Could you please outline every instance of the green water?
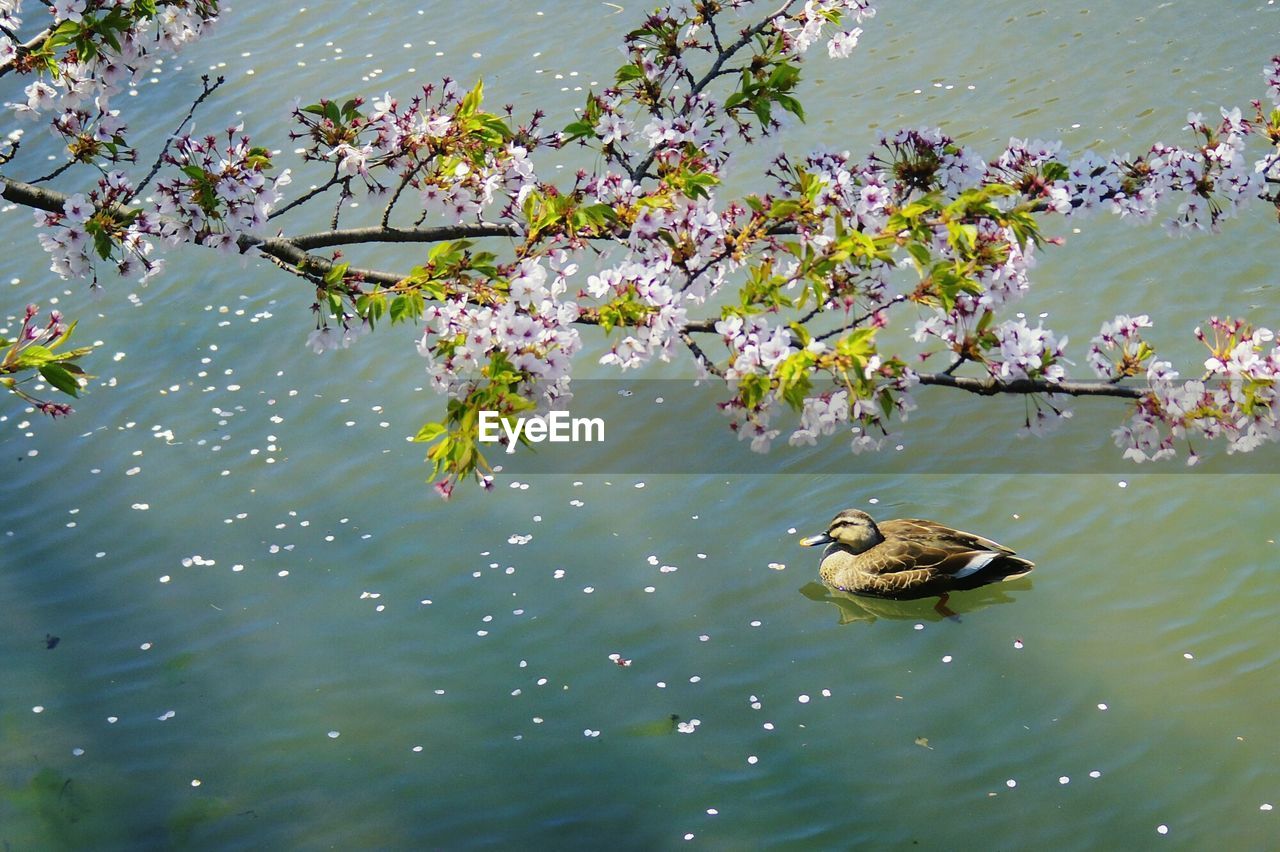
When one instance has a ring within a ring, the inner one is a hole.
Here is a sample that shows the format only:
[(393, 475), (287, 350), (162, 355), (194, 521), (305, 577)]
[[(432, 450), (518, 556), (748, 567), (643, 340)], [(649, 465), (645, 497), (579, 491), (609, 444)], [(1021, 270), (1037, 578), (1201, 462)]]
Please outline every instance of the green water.
[[(113, 282), (100, 300), (50, 278), (24, 210), (0, 215), (11, 250), (0, 261), (6, 312), (35, 299), (81, 317), (80, 338), (106, 342), (88, 366), (100, 376), (72, 419), (47, 423), (9, 403), (0, 413), (0, 839), (7, 848), (576, 848), (1275, 849), (1280, 843), (1275, 707), (1280, 706), (1274, 614), (1280, 607), (1274, 474), (1220, 475), (1112, 463), (1072, 476), (992, 464), (993, 474), (928, 475), (958, 454), (999, 457), (1020, 422), (1016, 406), (951, 408), (945, 391), (905, 439), (911, 463), (874, 474), (518, 475), (444, 505), (428, 491), (420, 449), (404, 439), (437, 410), (409, 332), (394, 329), (320, 358), (305, 350), (310, 294), (263, 264), (213, 266), (204, 252), (181, 252), (152, 287)], [(878, 127), (938, 123), (991, 153), (1011, 135), (1061, 137), (1069, 147), (1131, 150), (1178, 135), (1186, 111), (1242, 103), (1263, 90), (1257, 70), (1275, 49), (1276, 10), (1267, 3), (885, 3), (853, 61), (812, 65), (808, 121), (776, 145), (866, 148)], [(416, 82), (484, 74), (490, 97), (567, 112), (617, 64), (616, 37), (640, 12), (592, 3), (377, 4), (377, 14), (326, 0), (292, 14), (248, 4), (139, 91), (162, 128), (178, 123), (199, 74), (225, 60), (229, 88), (199, 119), (208, 131), (239, 115), (258, 137), (277, 131), (293, 94), (408, 93)], [(1209, 313), (1250, 308), (1257, 323), (1276, 323), (1275, 220), (1259, 209), (1217, 238), (1170, 241), (1156, 228), (1107, 228), (1100, 218), (1043, 258), (1026, 310), (1082, 344), (1112, 313), (1148, 308), (1158, 317), (1155, 342), (1178, 358), (1195, 357), (1188, 330)], [(925, 516), (993, 536), (1038, 563), (1029, 579), (951, 597), (961, 620), (941, 620), (929, 603), (834, 600), (817, 588), (814, 555), (796, 544), (847, 505), (884, 517)], [(1077, 417), (1105, 431), (1115, 410), (1079, 402)], [(612, 377), (584, 359), (581, 376)]]

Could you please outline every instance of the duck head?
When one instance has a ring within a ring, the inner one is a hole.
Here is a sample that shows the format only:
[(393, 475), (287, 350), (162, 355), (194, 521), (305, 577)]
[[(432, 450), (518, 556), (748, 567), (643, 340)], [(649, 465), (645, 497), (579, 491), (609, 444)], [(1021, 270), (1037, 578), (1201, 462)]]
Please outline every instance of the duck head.
[(882, 542), (884, 538), (874, 520), (866, 513), (852, 508), (838, 513), (829, 524), (825, 533), (804, 538), (800, 542), (801, 546), (834, 545), (842, 547), (854, 553), (861, 553)]

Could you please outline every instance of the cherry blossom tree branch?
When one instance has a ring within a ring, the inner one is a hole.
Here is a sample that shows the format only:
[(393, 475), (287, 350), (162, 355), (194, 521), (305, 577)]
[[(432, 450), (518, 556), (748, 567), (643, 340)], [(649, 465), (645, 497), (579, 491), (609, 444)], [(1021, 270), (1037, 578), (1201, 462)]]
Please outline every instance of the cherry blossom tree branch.
[(16, 68), (17, 64), (22, 57), (41, 48), (53, 33), (53, 28), (49, 27), (38, 33), (27, 41), (20, 44), (15, 45), (16, 49), (14, 56), (0, 63), (0, 77), (5, 76)]
[(1141, 399), (1150, 393), (1149, 389), (1107, 382), (1065, 381), (1056, 383), (1038, 379), (1021, 379), (1002, 381), (991, 377), (981, 378), (951, 375), (944, 372), (917, 373), (921, 385), (953, 388), (984, 396), (1007, 394), (1013, 395), (1056, 394), (1077, 397), (1110, 397), (1133, 400)]
[(699, 363), (711, 374), (723, 379), (725, 378), (725, 373), (714, 361), (707, 356), (701, 347), (687, 330), (680, 333), (680, 339)]
[[(325, 232), (292, 237), (260, 238), (242, 235), (239, 242), (242, 250), (254, 249), (312, 277), (321, 278), (335, 266), (332, 260), (310, 254), (307, 250), (357, 242), (427, 242), (467, 238), (475, 235), (494, 236), (497, 226), (453, 226), (405, 231), (381, 228), (351, 229), (344, 232)], [(1058, 394), (1070, 396), (1101, 396), (1135, 400), (1143, 398), (1146, 390), (1108, 382), (1086, 382), (1074, 381), (1055, 383), (1042, 380), (1022, 379), (1004, 382), (991, 378), (956, 376), (945, 373), (918, 373), (921, 385), (947, 387), (985, 396), (997, 395)], [(2, 196), (9, 201), (52, 212), (60, 211), (67, 198), (63, 193), (0, 177), (3, 187)], [(698, 333), (715, 333), (715, 320), (692, 320), (683, 327), (679, 338), (708, 371), (723, 378), (723, 374), (691, 335)], [(405, 276), (383, 270), (352, 268), (346, 270), (346, 276), (389, 287), (399, 284)], [(587, 310), (577, 320), (581, 325), (600, 325), (598, 312)], [(506, 236), (517, 236), (512, 230)]]
[(305, 250), (367, 243), (417, 243), (426, 244), (451, 240), (496, 237), (518, 238), (523, 236), (515, 225), (494, 223), (449, 225), (420, 228), (401, 228), (376, 226), (342, 229), (304, 234), (289, 238), (291, 243)]
[(55, 213), (61, 212), (68, 197), (65, 193), (9, 178), (0, 173), (0, 197), (11, 202), (34, 209)]

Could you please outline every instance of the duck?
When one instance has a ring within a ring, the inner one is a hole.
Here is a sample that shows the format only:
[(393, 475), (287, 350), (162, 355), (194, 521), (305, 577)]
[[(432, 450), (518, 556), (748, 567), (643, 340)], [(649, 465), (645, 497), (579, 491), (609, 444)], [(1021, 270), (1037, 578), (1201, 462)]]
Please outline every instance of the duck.
[(952, 614), (945, 608), (949, 593), (1022, 577), (1032, 570), (1035, 563), (1015, 555), (1015, 551), (985, 537), (951, 528), (933, 521), (915, 518), (888, 520), (878, 524), (867, 512), (847, 508), (832, 519), (824, 533), (801, 539), (802, 547), (825, 545), (819, 571), (822, 582), (833, 590), (854, 594), (901, 600), (937, 596), (941, 599), (934, 607), (946, 616)]

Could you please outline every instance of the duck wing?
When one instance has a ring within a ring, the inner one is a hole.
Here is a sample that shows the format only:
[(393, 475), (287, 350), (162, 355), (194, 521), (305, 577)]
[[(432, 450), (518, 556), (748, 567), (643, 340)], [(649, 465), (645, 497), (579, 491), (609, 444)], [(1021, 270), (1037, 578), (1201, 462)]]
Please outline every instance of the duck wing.
[(886, 537), (885, 541), (859, 555), (859, 568), (873, 575), (912, 575), (909, 581), (905, 576), (901, 578), (904, 582), (921, 582), (925, 577), (940, 578), (946, 577), (961, 578), (977, 573), (998, 558), (1012, 553), (1005, 548), (995, 549), (985, 546), (986, 540), (976, 536), (977, 541), (941, 539), (922, 536), (915, 538)]
[(954, 529), (930, 520), (920, 519), (900, 519), (887, 521), (879, 525), (882, 533), (888, 541), (895, 539), (928, 542), (940, 547), (953, 547), (958, 550), (985, 551), (1006, 554), (1014, 554), (1014, 550), (985, 537), (976, 534)]

